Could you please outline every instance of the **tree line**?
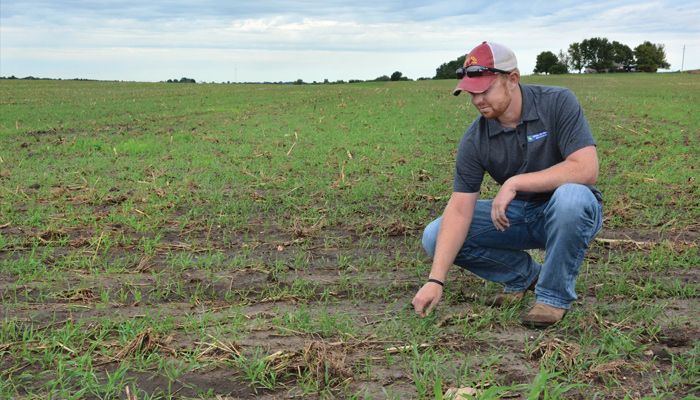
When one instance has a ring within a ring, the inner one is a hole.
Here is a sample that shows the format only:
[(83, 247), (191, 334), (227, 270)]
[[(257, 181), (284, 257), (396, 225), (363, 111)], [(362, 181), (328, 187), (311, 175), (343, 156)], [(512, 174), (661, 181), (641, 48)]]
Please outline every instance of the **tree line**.
[[(667, 60), (663, 44), (656, 44), (646, 41), (632, 49), (628, 46), (617, 41), (610, 42), (607, 38), (595, 37), (570, 44), (566, 52), (560, 50), (558, 54), (548, 51), (543, 51), (537, 56), (535, 68), (533, 72), (537, 74), (563, 74), (571, 71), (584, 72), (611, 72), (632, 71), (655, 72), (659, 69), (671, 68)], [(433, 79), (456, 79), (456, 70), (463, 66), (466, 56), (463, 55), (454, 60), (441, 64), (436, 70), (436, 74)], [(411, 81), (398, 70), (389, 75), (384, 75), (377, 77), (373, 81)], [(184, 77), (180, 79), (168, 79), (165, 83), (196, 83), (195, 79)], [(262, 82), (266, 83), (295, 84), (299, 85), (307, 83), (301, 79), (291, 82)], [(30, 76), (25, 78), (9, 77), (0, 77), (0, 79), (52, 79), (50, 78), (37, 78)], [(330, 82), (326, 78), (323, 84), (342, 84), (347, 82), (341, 80)], [(365, 82), (354, 78), (346, 83), (353, 83)], [(431, 78), (419, 78), (416, 80), (426, 80)], [(77, 78), (73, 80), (88, 80)]]
[(670, 64), (666, 60), (666, 56), (663, 44), (656, 44), (646, 41), (632, 49), (628, 46), (617, 41), (610, 42), (607, 38), (594, 37), (570, 44), (567, 52), (560, 50), (558, 56), (550, 51), (544, 51), (538, 55), (534, 72), (539, 73), (551, 74), (566, 73), (570, 70), (581, 72), (585, 69), (589, 72), (631, 72), (635, 71), (654, 72), (662, 68), (670, 68)]
[[(562, 74), (571, 71), (584, 72), (613, 72), (632, 71), (655, 72), (659, 69), (671, 67), (667, 60), (663, 44), (656, 44), (646, 41), (632, 49), (628, 46), (617, 41), (610, 42), (607, 38), (596, 37), (570, 44), (566, 52), (560, 50), (558, 54), (548, 51), (541, 52), (537, 57), (534, 73), (553, 74)], [(464, 65), (465, 55), (454, 60), (441, 64), (436, 70), (435, 79), (456, 79), (455, 71)]]
[(94, 81), (93, 79), (79, 78), (68, 79), (56, 78), (48, 78), (40, 77), (28, 76), (20, 78), (19, 78), (14, 75), (12, 75), (7, 77), (3, 76), (0, 76), (0, 80), (56, 80), (79, 81)]

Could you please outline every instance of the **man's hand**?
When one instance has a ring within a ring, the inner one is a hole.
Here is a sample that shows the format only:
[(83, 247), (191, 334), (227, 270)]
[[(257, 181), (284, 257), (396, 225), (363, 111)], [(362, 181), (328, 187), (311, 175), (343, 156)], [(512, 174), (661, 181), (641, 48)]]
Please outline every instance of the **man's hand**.
[(516, 177), (512, 177), (505, 182), (492, 202), (491, 217), (495, 227), (500, 231), (505, 231), (509, 226), (509, 220), (507, 219), (506, 212), (507, 208), (510, 203), (516, 196), (516, 191), (512, 180)]
[(432, 310), (441, 300), (443, 289), (441, 285), (433, 282), (426, 282), (416, 294), (412, 302), (416, 313), (421, 317), (424, 317), (429, 314)]
[(516, 175), (505, 181), (492, 203), (491, 217), (495, 227), (502, 232), (509, 227), (509, 222), (506, 216), (506, 210), (511, 201), (515, 198), (516, 192), (552, 192), (562, 185), (568, 183), (575, 183), (587, 185), (595, 184), (598, 174), (598, 163), (596, 147), (592, 145), (580, 149), (572, 153), (563, 161), (544, 170)]

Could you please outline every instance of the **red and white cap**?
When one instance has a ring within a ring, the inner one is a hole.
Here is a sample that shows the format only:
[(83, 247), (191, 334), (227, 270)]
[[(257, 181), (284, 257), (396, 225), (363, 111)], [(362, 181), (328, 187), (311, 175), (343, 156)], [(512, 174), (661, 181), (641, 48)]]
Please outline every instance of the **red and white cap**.
[[(507, 71), (511, 71), (517, 69), (517, 60), (512, 50), (498, 43), (488, 42), (485, 41), (476, 47), (465, 57), (464, 68), (469, 66), (476, 65)], [(456, 97), (463, 91), (474, 93), (481, 93), (487, 90), (497, 76), (491, 73), (475, 77), (469, 77), (465, 75), (459, 82), (453, 93)]]

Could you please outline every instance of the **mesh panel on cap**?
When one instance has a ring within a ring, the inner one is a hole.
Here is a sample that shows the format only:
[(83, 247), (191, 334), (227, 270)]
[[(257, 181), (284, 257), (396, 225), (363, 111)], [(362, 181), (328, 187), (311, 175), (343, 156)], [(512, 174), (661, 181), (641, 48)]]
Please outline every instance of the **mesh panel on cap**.
[(506, 71), (510, 71), (517, 68), (517, 60), (514, 53), (508, 48), (504, 46), (497, 43), (489, 42), (488, 44), (493, 54), (494, 60), (494, 68), (501, 69)]

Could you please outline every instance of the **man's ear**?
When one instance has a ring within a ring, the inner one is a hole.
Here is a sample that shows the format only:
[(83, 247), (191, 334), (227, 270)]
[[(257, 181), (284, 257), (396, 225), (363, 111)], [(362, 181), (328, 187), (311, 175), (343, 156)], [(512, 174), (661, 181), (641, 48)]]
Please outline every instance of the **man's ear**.
[(508, 76), (508, 80), (513, 83), (518, 84), (520, 79), (520, 74), (518, 69), (516, 69), (512, 71), (511, 72)]
[(507, 77), (508, 85), (509, 88), (513, 88), (516, 87), (519, 83), (520, 78), (520, 74), (518, 69), (515, 69), (509, 73)]

